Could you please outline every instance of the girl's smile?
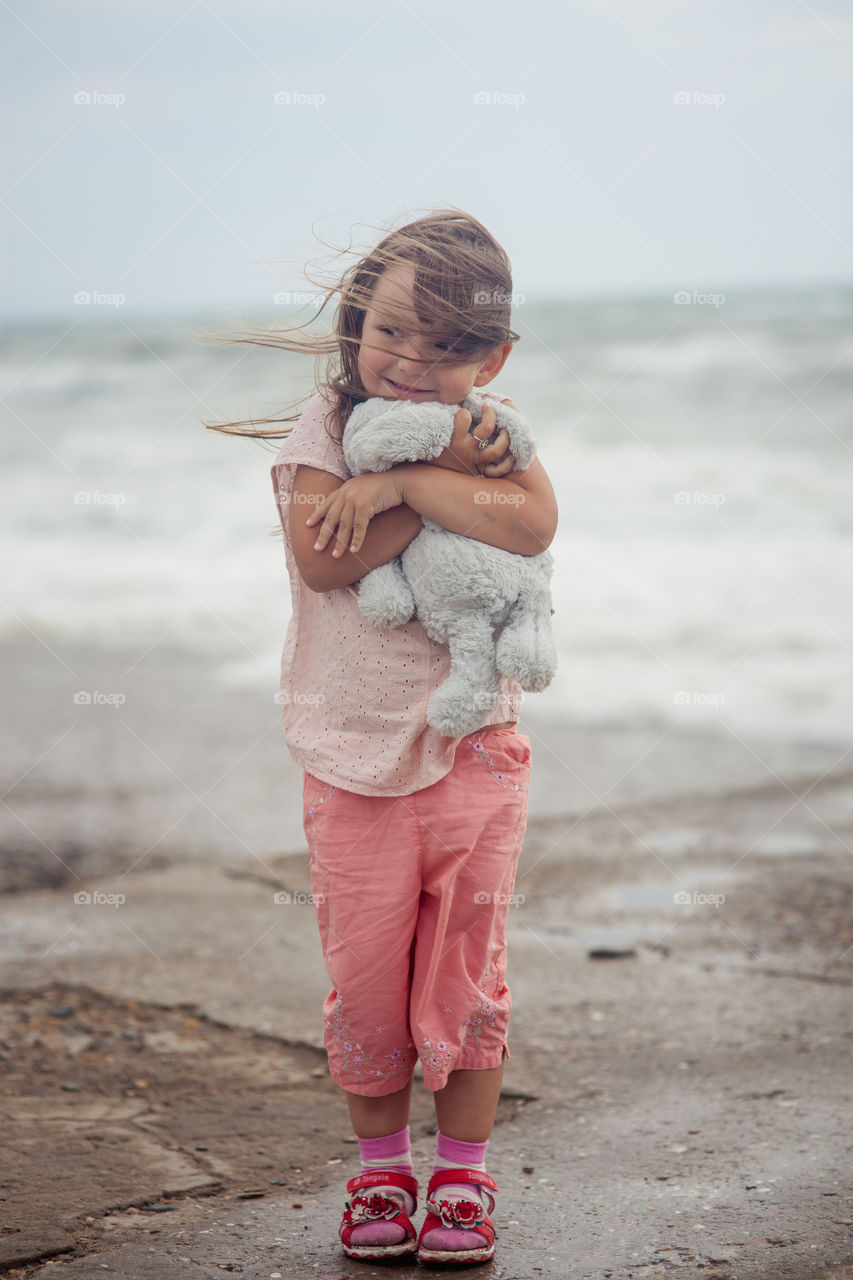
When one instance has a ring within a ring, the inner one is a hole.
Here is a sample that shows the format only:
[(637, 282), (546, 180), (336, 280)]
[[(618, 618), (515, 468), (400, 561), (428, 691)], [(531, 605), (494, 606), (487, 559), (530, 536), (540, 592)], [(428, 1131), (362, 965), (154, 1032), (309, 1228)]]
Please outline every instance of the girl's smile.
[(402, 398), (423, 399), (436, 398), (437, 394), (434, 389), (422, 389), (409, 386), (405, 386), (395, 382), (388, 378), (383, 379), (391, 389), (394, 394)]

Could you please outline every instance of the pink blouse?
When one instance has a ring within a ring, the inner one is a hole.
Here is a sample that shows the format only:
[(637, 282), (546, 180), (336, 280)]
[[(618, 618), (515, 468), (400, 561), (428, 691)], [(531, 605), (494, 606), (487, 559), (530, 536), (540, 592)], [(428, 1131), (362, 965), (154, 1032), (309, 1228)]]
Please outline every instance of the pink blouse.
[[(286, 742), (293, 761), (320, 780), (363, 795), (405, 795), (435, 783), (451, 770), (458, 739), (444, 737), (426, 723), (426, 704), (432, 692), (450, 674), (449, 648), (430, 640), (417, 618), (397, 628), (373, 626), (361, 616), (356, 584), (317, 594), (305, 586), (295, 562), (289, 533), (288, 512), (294, 475), (299, 464), (325, 470), (345, 481), (350, 477), (340, 444), (332, 439), (324, 424), (330, 403), (320, 394), (314, 394), (270, 468), (282, 528), (292, 596), (292, 613), (282, 654), (281, 693)], [(517, 721), (521, 703), (521, 686), (503, 678), (495, 721)], [(305, 519), (313, 508), (305, 506)]]

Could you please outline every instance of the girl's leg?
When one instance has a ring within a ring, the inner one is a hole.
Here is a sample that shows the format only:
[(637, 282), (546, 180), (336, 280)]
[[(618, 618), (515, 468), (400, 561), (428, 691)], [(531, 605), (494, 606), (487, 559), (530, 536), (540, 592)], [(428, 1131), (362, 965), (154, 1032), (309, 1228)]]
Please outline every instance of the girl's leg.
[[(413, 1175), (409, 1136), (408, 1119), (411, 1090), (411, 1078), (403, 1089), (378, 1097), (367, 1097), (347, 1091), (346, 1095), (354, 1131), (358, 1137), (362, 1163), (361, 1174), (367, 1176), (374, 1170), (381, 1170), (383, 1175), (388, 1173)], [(349, 1247), (380, 1250), (399, 1246), (407, 1239), (408, 1231), (399, 1221), (381, 1219), (356, 1225), (349, 1234)], [(398, 1203), (405, 1213), (412, 1214), (415, 1208), (415, 1197), (401, 1187), (384, 1185), (372, 1188)], [(371, 1184), (361, 1187), (361, 1195), (371, 1195)]]
[[(522, 734), (495, 731), (461, 739), (452, 773), (415, 798), (425, 829), (424, 885), (415, 946), (411, 1026), (423, 1063), (425, 1084), (434, 1092), (438, 1129), (434, 1174), (459, 1169), (461, 1181), (430, 1184), (432, 1209), (418, 1242), (421, 1261), (487, 1261), (494, 1252), (493, 1226), (484, 1220), (493, 1212), (495, 1184), (486, 1172), (485, 1155), (501, 1087), (511, 1000), (505, 978), (507, 922), (526, 817), (531, 744)], [(484, 1211), (474, 1214), (472, 1201)]]
[(446, 1087), (433, 1093), (439, 1130), (449, 1137), (470, 1142), (485, 1142), (490, 1136), (493, 1127), (503, 1076), (503, 1062), (497, 1068), (474, 1070), (457, 1069), (449, 1074)]
[(365, 1139), (381, 1137), (400, 1130), (408, 1123), (412, 1083), (410, 1079), (405, 1087), (397, 1092), (377, 1097), (368, 1097), (348, 1092), (346, 1094), (353, 1129), (357, 1137)]

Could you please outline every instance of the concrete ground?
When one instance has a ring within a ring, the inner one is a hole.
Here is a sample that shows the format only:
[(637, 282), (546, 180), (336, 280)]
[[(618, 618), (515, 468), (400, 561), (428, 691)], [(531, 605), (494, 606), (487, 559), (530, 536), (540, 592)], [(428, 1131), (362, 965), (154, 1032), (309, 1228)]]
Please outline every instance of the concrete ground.
[[(851, 1080), (853, 951), (850, 861), (853, 777), (828, 749), (820, 760), (780, 748), (772, 769), (730, 745), (649, 734), (645, 752), (624, 736), (596, 742), (586, 775), (580, 762), (563, 781), (554, 760), (566, 760), (581, 738), (529, 726), (543, 787), (533, 805), (511, 918), (509, 974), (514, 1008), (503, 1094), (487, 1164), (499, 1184), (497, 1260), (476, 1273), (502, 1280), (696, 1277), (737, 1280), (840, 1280), (853, 1277)], [(138, 859), (128, 840), (79, 842), (65, 874), (35, 844), (4, 862), (9, 882), (0, 947), (0, 1104), (3, 1156), (0, 1178), (0, 1266), (11, 1276), (54, 1280), (111, 1275), (138, 1280), (241, 1275), (250, 1279), (421, 1274), (414, 1264), (383, 1267), (346, 1261), (336, 1240), (345, 1183), (359, 1168), (344, 1102), (325, 1069), (319, 1011), (327, 987), (310, 903), (307, 858), (298, 834), (255, 855), (220, 830), (214, 856), (168, 847)], [(418, 1083), (411, 1122), (416, 1176), (427, 1181), (435, 1126), (430, 1097)], [(67, 764), (26, 784), (79, 806), (83, 780)], [(143, 809), (138, 777), (129, 803)], [(149, 810), (166, 806), (149, 790)]]

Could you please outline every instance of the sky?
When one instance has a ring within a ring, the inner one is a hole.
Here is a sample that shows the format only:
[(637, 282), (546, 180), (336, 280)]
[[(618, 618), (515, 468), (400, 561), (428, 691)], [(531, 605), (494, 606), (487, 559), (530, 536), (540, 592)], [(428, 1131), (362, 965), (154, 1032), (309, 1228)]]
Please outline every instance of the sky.
[(511, 255), (516, 296), (528, 300), (830, 282), (852, 280), (853, 12), (845, 0), (589, 0), (585, 3), (416, 0), (168, 0), (0, 0), (2, 104), (7, 136), (2, 174), (2, 317), (103, 316), (112, 311), (258, 316), (313, 290), (303, 268), (330, 262), (328, 245), (368, 247), (388, 228), (437, 206), (456, 205), (483, 220)]

